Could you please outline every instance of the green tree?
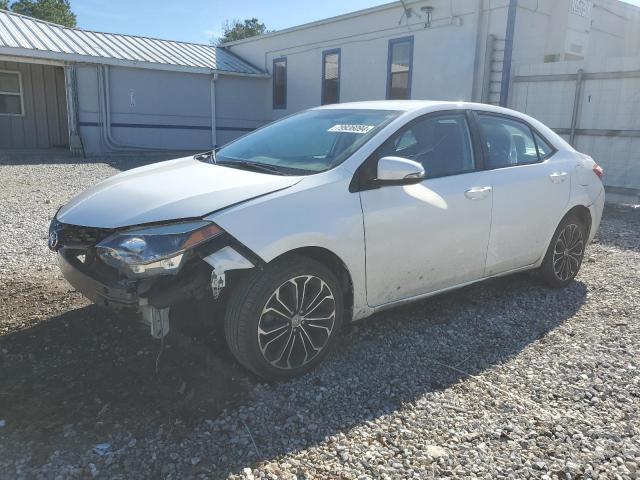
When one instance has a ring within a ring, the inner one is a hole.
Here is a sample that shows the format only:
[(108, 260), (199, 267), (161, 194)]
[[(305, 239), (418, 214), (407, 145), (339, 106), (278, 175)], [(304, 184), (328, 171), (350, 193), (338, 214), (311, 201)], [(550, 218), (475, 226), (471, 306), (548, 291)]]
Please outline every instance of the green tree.
[[(76, 16), (72, 11), (68, 0), (19, 0), (11, 4), (11, 10), (17, 13), (73, 28), (77, 25)], [(0, 0), (0, 9), (3, 1), (7, 3), (8, 0)]]
[(0, 0), (0, 9), (8, 10), (9, 9), (8, 0)]
[(221, 44), (254, 36), (263, 34), (268, 32), (264, 23), (260, 22), (257, 18), (252, 18), (250, 19), (246, 19), (242, 21), (235, 19), (231, 21), (227, 20), (223, 26), (223, 36), (217, 39), (217, 43)]

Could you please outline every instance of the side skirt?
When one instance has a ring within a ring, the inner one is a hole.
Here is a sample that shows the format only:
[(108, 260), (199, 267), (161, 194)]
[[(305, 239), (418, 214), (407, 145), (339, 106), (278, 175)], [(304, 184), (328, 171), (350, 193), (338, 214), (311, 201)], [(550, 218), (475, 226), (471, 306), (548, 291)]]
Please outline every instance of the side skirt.
[(374, 307), (373, 308), (373, 313), (377, 313), (394, 307), (414, 302), (454, 290), (490, 279), (509, 275), (537, 268), (539, 262), (536, 263), (510, 270), (490, 276), (480, 278), (475, 280), (452, 286), (442, 289), (390, 302)]

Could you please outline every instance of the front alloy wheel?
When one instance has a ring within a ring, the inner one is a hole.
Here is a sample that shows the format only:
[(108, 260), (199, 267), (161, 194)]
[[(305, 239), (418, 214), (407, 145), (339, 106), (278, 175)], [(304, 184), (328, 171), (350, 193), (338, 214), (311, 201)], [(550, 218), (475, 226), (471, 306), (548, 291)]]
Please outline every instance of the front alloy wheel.
[(289, 279), (277, 288), (266, 303), (259, 320), (257, 331), (258, 341), (262, 355), (273, 367), (285, 369), (297, 369), (308, 363), (320, 353), (329, 340), (334, 327), (336, 312), (334, 295), (330, 288), (321, 278), (311, 275), (303, 275)]
[(315, 260), (297, 255), (291, 255), (266, 265), (264, 269), (251, 271), (232, 291), (225, 318), (225, 335), (231, 351), (242, 364), (261, 377), (272, 380), (291, 378), (309, 370), (319, 363), (329, 350), (342, 323), (343, 311), (342, 287), (333, 272)]

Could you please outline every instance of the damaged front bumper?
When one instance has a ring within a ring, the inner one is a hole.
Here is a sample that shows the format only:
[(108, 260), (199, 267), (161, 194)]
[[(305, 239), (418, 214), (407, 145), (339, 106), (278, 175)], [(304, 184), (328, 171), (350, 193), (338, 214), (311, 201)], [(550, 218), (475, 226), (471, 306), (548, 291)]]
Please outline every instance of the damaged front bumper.
[(99, 279), (94, 276), (86, 269), (78, 258), (65, 249), (58, 250), (58, 264), (64, 277), (68, 282), (72, 286), (95, 304), (109, 308), (113, 310), (126, 310), (137, 309), (139, 302), (139, 297), (137, 289), (137, 282), (125, 279), (117, 280)]
[(171, 307), (180, 303), (209, 297), (218, 300), (223, 290), (227, 285), (227, 272), (231, 270), (249, 269), (255, 267), (260, 261), (255, 255), (230, 236), (224, 235), (196, 248), (191, 252), (189, 261), (175, 274), (158, 275), (142, 279), (131, 278), (102, 262), (96, 255), (93, 247), (80, 249), (76, 246), (69, 248), (62, 247), (58, 249), (58, 263), (64, 277), (73, 287), (94, 303), (115, 311), (126, 311), (140, 313), (143, 321), (150, 326), (152, 337), (161, 338), (169, 332), (169, 312)]

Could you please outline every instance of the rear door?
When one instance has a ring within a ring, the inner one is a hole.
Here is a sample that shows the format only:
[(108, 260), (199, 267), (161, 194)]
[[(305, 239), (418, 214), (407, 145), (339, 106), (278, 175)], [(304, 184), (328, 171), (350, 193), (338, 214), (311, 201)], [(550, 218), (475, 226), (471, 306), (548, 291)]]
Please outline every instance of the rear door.
[(426, 179), (418, 184), (403, 186), (385, 186), (362, 190), (360, 194), (364, 218), (366, 251), (367, 298), (370, 305), (376, 306), (431, 292), (480, 278), (483, 274), (490, 227), (492, 195), (487, 179), (488, 172), (476, 170), (476, 155), (472, 146), (471, 134), (464, 111), (428, 115), (418, 118), (401, 129), (379, 148), (364, 165), (365, 177), (374, 178), (378, 159), (384, 156), (397, 156), (421, 162), (426, 170)]
[(555, 149), (526, 123), (513, 117), (477, 112), (475, 117), (482, 139), (485, 162), (490, 184), (493, 188), (493, 205), (491, 231), (487, 254), (485, 275), (490, 276), (533, 264), (545, 253), (547, 240), (554, 231), (569, 200), (571, 185), (569, 161), (555, 158)]

